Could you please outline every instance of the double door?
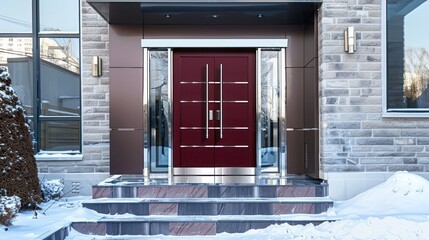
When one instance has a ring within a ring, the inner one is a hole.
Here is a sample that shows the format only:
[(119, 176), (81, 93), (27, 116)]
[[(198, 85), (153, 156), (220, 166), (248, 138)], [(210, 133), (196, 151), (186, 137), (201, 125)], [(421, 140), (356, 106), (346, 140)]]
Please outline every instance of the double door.
[(252, 168), (256, 166), (255, 155), (255, 64), (255, 50), (227, 51), (204, 51), (178, 50), (174, 52), (173, 65), (173, 79), (174, 83), (173, 94), (173, 165), (175, 169), (184, 168)]

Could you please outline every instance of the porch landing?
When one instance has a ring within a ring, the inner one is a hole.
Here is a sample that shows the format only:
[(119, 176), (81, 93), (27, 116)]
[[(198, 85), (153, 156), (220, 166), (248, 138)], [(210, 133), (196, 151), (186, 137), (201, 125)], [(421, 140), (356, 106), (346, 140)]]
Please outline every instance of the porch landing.
[(326, 182), (305, 177), (298, 176), (283, 178), (257, 178), (253, 184), (246, 183), (232, 184), (204, 184), (184, 183), (176, 184), (169, 182), (165, 179), (155, 179), (145, 183), (143, 176), (126, 176), (116, 175), (109, 178), (97, 185), (93, 186), (93, 198), (155, 198), (232, 198), (236, 197), (245, 198), (253, 198), (258, 197), (267, 198), (290, 197), (324, 197), (328, 196), (328, 185)]

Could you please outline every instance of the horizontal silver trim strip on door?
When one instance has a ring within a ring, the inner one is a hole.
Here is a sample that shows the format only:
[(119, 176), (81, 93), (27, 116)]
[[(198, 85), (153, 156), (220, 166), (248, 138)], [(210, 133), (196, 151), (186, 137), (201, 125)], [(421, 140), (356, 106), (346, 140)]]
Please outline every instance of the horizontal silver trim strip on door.
[(234, 175), (232, 176), (239, 175), (255, 175), (256, 171), (257, 170), (253, 167), (215, 167), (215, 175)]
[(180, 145), (181, 148), (214, 148), (212, 147), (217, 148), (248, 148), (248, 146), (246, 145)]
[(248, 148), (248, 145), (216, 145), (213, 147), (218, 148)]
[[(180, 82), (180, 84), (206, 84), (206, 82)], [(209, 83), (211, 83), (210, 81)]]
[(195, 168), (189, 167), (185, 167), (187, 168), (173, 168), (173, 175), (189, 175), (200, 176), (205, 175), (214, 176), (215, 172), (214, 167), (205, 167), (207, 168), (199, 167), (193, 167)]
[(180, 145), (181, 148), (212, 148), (215, 146), (213, 145)]
[[(180, 82), (180, 84), (206, 84), (206, 82)], [(248, 82), (223, 82), (223, 84), (248, 84)], [(220, 84), (220, 82), (207, 82), (210, 84)]]
[(182, 168), (173, 168), (173, 175), (178, 176), (178, 175), (191, 176), (215, 176), (213, 175), (220, 176), (254, 176), (256, 173), (256, 169), (253, 167), (199, 167), (186, 167)]
[[(181, 100), (180, 103), (205, 103), (205, 101), (199, 100)], [(248, 101), (246, 100), (238, 100), (234, 101), (223, 101), (223, 103), (248, 103)], [(211, 103), (220, 103), (220, 101), (219, 101), (218, 101), (211, 100), (207, 102)]]
[[(231, 130), (248, 130), (248, 127), (225, 127), (222, 129)], [(184, 130), (201, 130), (206, 128), (204, 127), (182, 127), (179, 129)], [(210, 130), (216, 130), (220, 129), (220, 127), (209, 127)]]
[(248, 84), (248, 82), (224, 82), (222, 83), (226, 85), (231, 84)]

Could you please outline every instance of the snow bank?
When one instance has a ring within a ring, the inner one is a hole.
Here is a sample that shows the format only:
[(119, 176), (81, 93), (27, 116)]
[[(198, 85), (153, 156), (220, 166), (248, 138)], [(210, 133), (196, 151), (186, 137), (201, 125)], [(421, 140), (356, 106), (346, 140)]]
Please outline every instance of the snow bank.
[(405, 171), (403, 172), (397, 172), (383, 183), (374, 187), (367, 191), (362, 193), (355, 197), (349, 200), (335, 204), (332, 213), (341, 216), (349, 215), (362, 216), (377, 216), (400, 215), (429, 215), (429, 181), (424, 178), (414, 174)]

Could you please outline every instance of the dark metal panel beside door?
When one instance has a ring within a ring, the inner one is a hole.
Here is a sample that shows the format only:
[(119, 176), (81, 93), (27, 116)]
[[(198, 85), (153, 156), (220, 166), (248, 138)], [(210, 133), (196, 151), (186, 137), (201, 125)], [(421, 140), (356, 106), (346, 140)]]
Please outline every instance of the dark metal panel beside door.
[(304, 135), (304, 131), (288, 131), (286, 136), (287, 136), (287, 172), (289, 174), (304, 174), (304, 170), (305, 165), (304, 158), (305, 154)]
[(304, 68), (286, 68), (287, 78), (287, 108), (286, 120), (288, 128), (304, 128)]
[(109, 25), (109, 63), (110, 67), (143, 67), (143, 50), (141, 46), (141, 40), (143, 37), (143, 27), (140, 25)]
[(109, 83), (110, 91), (110, 128), (114, 129), (121, 128), (125, 128), (142, 129), (143, 121), (143, 106), (142, 102), (143, 98), (143, 90), (142, 83), (143, 77), (141, 68), (110, 68), (110, 85)]
[(110, 174), (143, 174), (143, 134), (142, 130), (126, 130), (122, 131), (114, 130), (110, 130)]

